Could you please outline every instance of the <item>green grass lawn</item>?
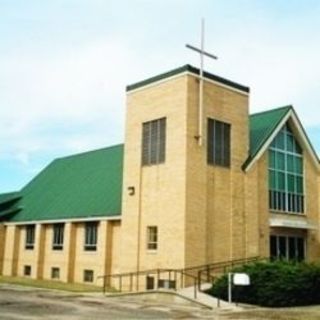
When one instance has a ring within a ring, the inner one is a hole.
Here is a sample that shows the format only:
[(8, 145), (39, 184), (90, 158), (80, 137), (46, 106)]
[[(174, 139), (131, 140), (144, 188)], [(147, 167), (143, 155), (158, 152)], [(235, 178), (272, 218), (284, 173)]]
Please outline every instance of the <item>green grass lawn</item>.
[(37, 280), (28, 278), (20, 277), (14, 277), (0, 276), (0, 283), (21, 285), (25, 286), (41, 288), (50, 289), (54, 289), (67, 291), (74, 292), (102, 292), (102, 288), (97, 286), (91, 285), (82, 284), (74, 283), (64, 283), (59, 281), (41, 280)]

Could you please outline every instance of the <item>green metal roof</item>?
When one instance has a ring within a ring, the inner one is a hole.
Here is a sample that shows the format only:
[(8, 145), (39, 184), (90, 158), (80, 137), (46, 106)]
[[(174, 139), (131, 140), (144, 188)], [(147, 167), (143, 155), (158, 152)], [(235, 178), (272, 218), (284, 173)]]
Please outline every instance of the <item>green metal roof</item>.
[(249, 156), (245, 163), (243, 167), (246, 168), (251, 161), (256, 155), (267, 140), (288, 112), (293, 109), (291, 105), (285, 106), (262, 112), (250, 115), (249, 121), (250, 135), (250, 143)]
[[(0, 194), (0, 218), (13, 222), (56, 220), (102, 217), (121, 215), (122, 182), (123, 176), (123, 144), (110, 147), (57, 159), (50, 164), (19, 192)], [(243, 165), (244, 169), (252, 162), (257, 154), (285, 116), (292, 110), (292, 106), (286, 106), (251, 115), (249, 120), (250, 126), (250, 147), (248, 159)]]
[(84, 218), (121, 215), (121, 209), (122, 182), (123, 168), (123, 145), (119, 145), (93, 151), (57, 159), (50, 164), (28, 184), (21, 190), (22, 198), (18, 204), (23, 208), (20, 212), (10, 217), (9, 221), (14, 222), (80, 218)]
[(21, 198), (21, 194), (18, 192), (9, 192), (11, 193), (6, 193), (0, 194), (0, 207), (3, 204), (16, 200), (20, 198)]

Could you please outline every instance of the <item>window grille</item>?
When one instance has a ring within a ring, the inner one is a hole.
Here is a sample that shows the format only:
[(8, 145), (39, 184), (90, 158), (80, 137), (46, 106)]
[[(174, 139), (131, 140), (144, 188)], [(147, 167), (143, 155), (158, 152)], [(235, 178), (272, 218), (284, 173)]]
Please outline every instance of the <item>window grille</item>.
[(150, 165), (157, 164), (165, 162), (166, 135), (166, 117), (161, 119), (155, 120), (143, 123), (142, 136), (142, 165)]
[(285, 125), (273, 141), (268, 151), (269, 157), (269, 208), (276, 211), (296, 213), (304, 213), (304, 186), (303, 163), (303, 159), (302, 150), (292, 133), (288, 125)]
[(226, 167), (230, 167), (230, 137), (231, 125), (217, 120), (212, 119), (208, 119), (208, 124), (207, 147), (207, 162), (210, 164)]

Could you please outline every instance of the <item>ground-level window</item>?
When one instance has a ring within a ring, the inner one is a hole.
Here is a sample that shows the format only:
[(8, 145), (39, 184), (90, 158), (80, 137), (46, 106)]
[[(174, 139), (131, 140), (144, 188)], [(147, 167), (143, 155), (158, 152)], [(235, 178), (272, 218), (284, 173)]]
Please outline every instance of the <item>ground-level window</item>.
[(60, 223), (58, 224), (54, 224), (53, 227), (53, 238), (52, 249), (55, 250), (63, 250), (64, 236), (64, 223)]
[(167, 279), (159, 279), (158, 282), (158, 288), (171, 289), (176, 289), (176, 281)]
[(26, 234), (25, 245), (25, 249), (30, 250), (34, 249), (35, 237), (35, 225), (27, 225), (26, 228)]
[(25, 265), (24, 268), (24, 275), (27, 276), (31, 276), (31, 266), (29, 265)]
[(51, 278), (54, 279), (60, 279), (60, 269), (61, 268), (53, 267), (51, 269)]
[(305, 259), (305, 240), (303, 237), (287, 236), (283, 236), (271, 235), (270, 238), (270, 258), (275, 259), (293, 260), (297, 261), (301, 261)]
[(93, 270), (84, 270), (84, 282), (93, 282), (94, 278), (94, 274)]
[(96, 251), (97, 249), (98, 228), (98, 222), (89, 222), (85, 224), (85, 230), (84, 249), (86, 251)]
[(150, 250), (157, 250), (158, 248), (158, 227), (156, 226), (148, 226), (147, 229), (147, 249)]

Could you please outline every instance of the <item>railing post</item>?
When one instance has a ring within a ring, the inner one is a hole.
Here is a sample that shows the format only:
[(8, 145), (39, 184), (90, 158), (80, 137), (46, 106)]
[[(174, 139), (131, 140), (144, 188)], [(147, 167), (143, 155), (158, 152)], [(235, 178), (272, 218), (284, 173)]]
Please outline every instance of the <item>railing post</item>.
[(134, 274), (130, 273), (130, 292), (134, 291), (133, 290), (133, 275)]
[(184, 286), (184, 275), (182, 269), (181, 271), (181, 275), (180, 279), (181, 283), (181, 288), (185, 287)]
[(207, 282), (211, 281), (210, 280), (210, 269), (208, 264), (207, 266)]
[(122, 292), (122, 275), (120, 275), (119, 278), (119, 291)]
[(197, 299), (197, 280), (198, 279), (194, 278), (194, 298)]
[(198, 273), (197, 278), (198, 282), (197, 280), (198, 284), (198, 290), (201, 291), (201, 280), (202, 270), (199, 270)]
[(106, 276), (103, 276), (103, 293), (105, 296), (106, 290)]
[(159, 289), (159, 284), (160, 276), (160, 272), (158, 268), (157, 271), (157, 289)]
[(136, 276), (136, 291), (139, 291), (139, 271), (137, 271)]

